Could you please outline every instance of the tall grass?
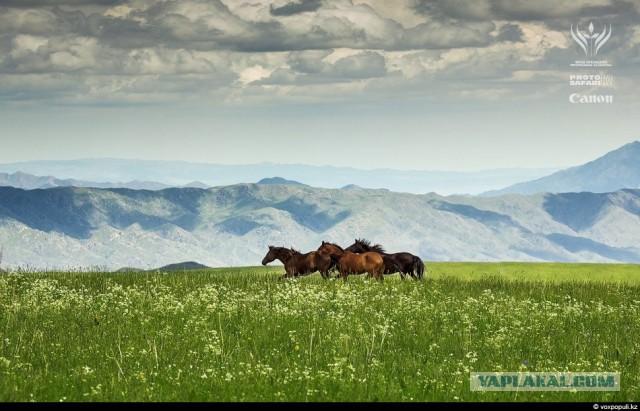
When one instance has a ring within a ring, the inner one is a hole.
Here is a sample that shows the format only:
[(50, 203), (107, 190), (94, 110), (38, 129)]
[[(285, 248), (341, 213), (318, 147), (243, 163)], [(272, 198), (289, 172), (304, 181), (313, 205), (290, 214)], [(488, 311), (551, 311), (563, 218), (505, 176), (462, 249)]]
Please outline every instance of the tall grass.
[[(21, 273), (0, 275), (0, 401), (466, 401), (633, 401), (639, 399), (640, 350), (635, 339), (640, 329), (640, 286), (634, 281), (583, 281), (567, 275), (568, 281), (527, 280), (495, 271), (493, 266), (475, 278), (463, 278), (477, 266), (454, 267), (444, 264), (432, 268), (425, 281), (401, 281), (395, 276), (386, 276), (382, 283), (356, 275), (345, 281), (323, 281), (318, 274), (291, 280), (276, 280), (281, 268), (242, 268), (166, 273)], [(620, 372), (622, 390), (615, 392), (470, 392), (469, 372), (523, 371)], [(545, 269), (522, 263), (513, 267), (529, 272)]]

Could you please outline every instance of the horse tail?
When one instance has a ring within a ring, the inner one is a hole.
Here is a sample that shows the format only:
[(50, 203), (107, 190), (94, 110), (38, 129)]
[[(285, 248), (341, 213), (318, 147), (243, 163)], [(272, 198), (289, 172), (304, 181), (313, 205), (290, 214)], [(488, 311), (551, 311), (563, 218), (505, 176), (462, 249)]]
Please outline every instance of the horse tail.
[(423, 279), (425, 270), (425, 266), (421, 258), (414, 256), (414, 267), (416, 268), (417, 274), (418, 279)]
[(329, 271), (330, 271), (338, 267), (338, 263), (341, 257), (341, 254), (330, 253), (326, 253), (329, 255), (331, 261), (329, 267)]
[(309, 272), (312, 273), (316, 271), (318, 271), (320, 264), (317, 263), (319, 262), (321, 257), (318, 252), (314, 251), (312, 251), (311, 253), (310, 251), (308, 258)]
[(327, 278), (332, 267), (332, 261), (330, 257), (329, 253), (323, 250), (315, 251), (314, 257), (314, 261), (316, 270), (320, 272), (323, 278)]

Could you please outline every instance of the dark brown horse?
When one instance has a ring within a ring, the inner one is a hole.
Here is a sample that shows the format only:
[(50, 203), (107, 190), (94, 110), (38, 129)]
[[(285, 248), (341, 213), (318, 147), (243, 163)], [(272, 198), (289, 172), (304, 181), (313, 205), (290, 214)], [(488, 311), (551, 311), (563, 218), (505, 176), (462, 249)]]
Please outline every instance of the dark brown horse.
[(338, 268), (339, 274), (337, 278), (342, 278), (346, 281), (348, 274), (359, 274), (368, 273), (369, 276), (379, 280), (383, 280), (383, 274), (385, 263), (395, 264), (393, 261), (389, 262), (390, 258), (375, 252), (369, 252), (358, 254), (346, 251), (341, 254), (330, 254), (331, 258)]
[(371, 243), (365, 239), (356, 239), (355, 243), (345, 249), (345, 251), (349, 251), (357, 253), (372, 252), (376, 252), (389, 257), (396, 262), (396, 266), (387, 265), (385, 268), (384, 274), (391, 274), (399, 271), (403, 280), (407, 274), (416, 280), (422, 279), (424, 276), (425, 267), (423, 262), (419, 257), (407, 252), (390, 253), (386, 253), (383, 247), (379, 244), (371, 245)]
[(261, 262), (263, 266), (277, 259), (284, 263), (285, 274), (279, 278), (292, 277), (296, 277), (302, 275), (307, 275), (316, 271), (320, 272), (323, 278), (330, 278), (329, 270), (332, 266), (332, 260), (329, 254), (323, 251), (313, 251), (303, 254), (292, 248), (289, 249), (282, 247), (269, 246), (269, 250)]

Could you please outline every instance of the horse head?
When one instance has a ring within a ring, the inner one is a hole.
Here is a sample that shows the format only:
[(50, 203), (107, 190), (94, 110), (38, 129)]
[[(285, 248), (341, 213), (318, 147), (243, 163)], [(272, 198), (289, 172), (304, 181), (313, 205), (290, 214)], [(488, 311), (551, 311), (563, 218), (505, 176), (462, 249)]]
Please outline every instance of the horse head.
[(368, 242), (364, 242), (359, 239), (355, 239), (355, 242), (344, 250), (347, 251), (355, 253), (362, 253), (370, 251)]
[(265, 265), (269, 263), (274, 261), (277, 258), (274, 250), (274, 246), (270, 245), (269, 248), (269, 250), (265, 256), (262, 261), (262, 265)]
[(318, 248), (316, 251), (325, 251), (329, 253), (342, 253), (344, 250), (338, 245), (334, 243), (322, 241), (322, 244)]

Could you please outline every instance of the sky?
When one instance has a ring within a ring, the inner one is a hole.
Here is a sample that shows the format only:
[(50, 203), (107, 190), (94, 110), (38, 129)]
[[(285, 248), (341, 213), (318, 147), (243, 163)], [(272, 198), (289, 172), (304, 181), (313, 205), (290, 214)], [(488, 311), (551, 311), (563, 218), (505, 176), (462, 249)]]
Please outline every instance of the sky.
[[(640, 69), (640, 1), (628, 0), (206, 0), (3, 0), (0, 4), (0, 163), (109, 157), (228, 164), (275, 163), (346, 166), (367, 169), (469, 171), (511, 167), (543, 168), (581, 165), (640, 137)], [(572, 36), (572, 30), (591, 42), (609, 29), (595, 56), (590, 56)], [(570, 75), (600, 75), (608, 84), (569, 86)], [(613, 103), (583, 104), (570, 102), (571, 96), (612, 95)], [(574, 67), (575, 61), (606, 61), (605, 67)]]

